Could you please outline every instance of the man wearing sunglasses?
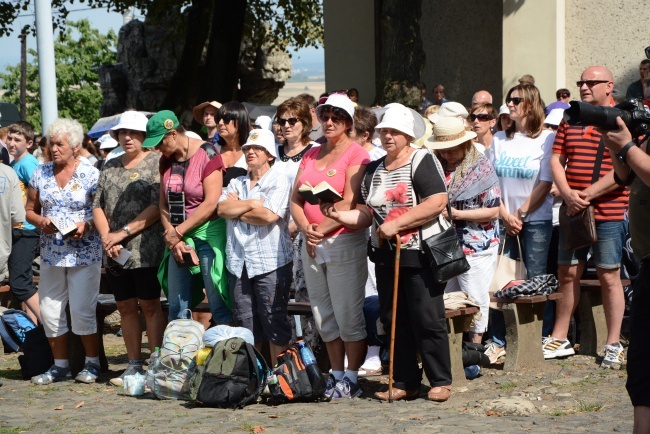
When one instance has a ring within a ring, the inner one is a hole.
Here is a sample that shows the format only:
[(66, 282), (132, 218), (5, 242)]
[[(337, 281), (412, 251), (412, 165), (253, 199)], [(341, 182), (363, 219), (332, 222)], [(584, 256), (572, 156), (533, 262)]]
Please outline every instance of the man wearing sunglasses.
[[(622, 346), (619, 341), (621, 326), (625, 305), (620, 273), (623, 246), (625, 242), (625, 226), (624, 215), (628, 205), (628, 193), (624, 186), (615, 184), (612, 159), (609, 152), (605, 151), (601, 133), (591, 126), (587, 127), (568, 125), (563, 120), (559, 126), (553, 148), (551, 167), (554, 181), (567, 207), (567, 215), (574, 215), (593, 204), (598, 241), (591, 246), (571, 251), (564, 248), (561, 242), (558, 253), (558, 275), (560, 284), (559, 291), (564, 297), (557, 301), (555, 323), (551, 336), (543, 340), (544, 357), (548, 359), (575, 354), (567, 336), (570, 320), (578, 304), (580, 295), (579, 282), (583, 272), (588, 253), (591, 249), (602, 292), (603, 303), (608, 330), (606, 345), (599, 353), (602, 358), (601, 369), (620, 369), (624, 362)], [(611, 71), (606, 66), (593, 66), (585, 70), (577, 83), (582, 101), (597, 106), (612, 106), (614, 83)], [(595, 169), (598, 180), (592, 184)], [(560, 226), (560, 240), (564, 230)]]
[(478, 135), (474, 140), (475, 145), (483, 154), (490, 149), (493, 137), (493, 129), (496, 123), (497, 112), (491, 103), (479, 103), (471, 108), (468, 118), (473, 131)]
[(556, 90), (556, 101), (548, 105), (545, 109), (545, 114), (548, 116), (552, 110), (556, 109), (560, 109), (564, 110), (569, 108), (569, 102), (571, 98), (570, 90), (563, 88)]
[(639, 67), (639, 71), (640, 79), (630, 84), (627, 89), (626, 95), (626, 99), (637, 98), (643, 98), (648, 87), (648, 83), (650, 82), (650, 59), (645, 59), (641, 61)]

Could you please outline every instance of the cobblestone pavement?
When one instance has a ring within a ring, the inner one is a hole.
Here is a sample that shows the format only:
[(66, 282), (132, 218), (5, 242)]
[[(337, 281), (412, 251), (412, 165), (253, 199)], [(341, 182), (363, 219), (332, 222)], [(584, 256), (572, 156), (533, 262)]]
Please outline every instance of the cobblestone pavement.
[(355, 432), (454, 432), (632, 432), (632, 408), (624, 387), (626, 376), (625, 371), (606, 371), (599, 368), (592, 357), (576, 356), (565, 360), (547, 361), (542, 371), (527, 371), (507, 373), (497, 369), (485, 369), (483, 375), (464, 386), (455, 386), (450, 401), (440, 404), (420, 399), (409, 402), (381, 403), (371, 398), (373, 392), (386, 387), (387, 377), (375, 377), (361, 382), (365, 393), (361, 398), (343, 402), (275, 405), (253, 405), (237, 411), (193, 407), (187, 403), (176, 401), (158, 401), (147, 395), (138, 398), (123, 396), (120, 389), (108, 384), (108, 379), (120, 374), (126, 365), (122, 339), (106, 334), (105, 341), (112, 371), (102, 377), (100, 383), (88, 385), (68, 381), (46, 386), (35, 386), (20, 379), (19, 366), (16, 355), (0, 355), (0, 379), (4, 384), (0, 389), (0, 433), (29, 432), (152, 432), (161, 433), (200, 432)]

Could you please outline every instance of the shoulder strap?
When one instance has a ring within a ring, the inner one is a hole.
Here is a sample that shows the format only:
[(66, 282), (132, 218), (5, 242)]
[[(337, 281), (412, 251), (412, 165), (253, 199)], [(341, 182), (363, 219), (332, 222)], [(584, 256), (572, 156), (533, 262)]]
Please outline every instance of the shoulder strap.
[(601, 167), (605, 148), (604, 142), (604, 138), (601, 136), (595, 162), (594, 171), (592, 177), (591, 184), (593, 184), (599, 180)]
[[(420, 198), (415, 189), (415, 185), (413, 181), (415, 172), (420, 163), (429, 151), (427, 149), (423, 152), (419, 152), (417, 151), (413, 157), (411, 164), (412, 164), (411, 171), (411, 184), (413, 189), (414, 195), (414, 204), (416, 205), (420, 203)], [(451, 208), (448, 193), (447, 195), (448, 200), (447, 207), (447, 211), (449, 216), (451, 216)], [(441, 213), (436, 221), (445, 220)], [(427, 230), (432, 224), (426, 224), (423, 226), (427, 226)], [(442, 223), (440, 221), (442, 229), (445, 229)], [(435, 159), (436, 158), (432, 153), (432, 157)], [(438, 161), (434, 163), (439, 164)], [(444, 176), (443, 179), (444, 182)]]
[[(372, 181), (375, 173), (378, 168), (385, 160), (386, 156), (384, 156), (377, 160), (370, 162), (366, 167), (365, 174), (363, 180), (364, 187), (368, 193), (368, 197), (372, 196), (371, 195)], [(375, 221), (379, 225), (383, 224), (384, 219), (379, 215), (373, 207), (369, 206), (372, 210)]]

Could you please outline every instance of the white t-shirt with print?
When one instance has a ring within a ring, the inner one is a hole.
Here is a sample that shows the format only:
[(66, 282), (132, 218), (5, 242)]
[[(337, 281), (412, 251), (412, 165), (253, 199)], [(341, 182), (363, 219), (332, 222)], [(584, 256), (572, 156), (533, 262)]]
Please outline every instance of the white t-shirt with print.
[[(495, 168), (498, 177), (501, 190), (501, 199), (508, 213), (516, 214), (517, 210), (526, 200), (530, 195), (533, 189), (542, 181), (553, 182), (551, 172), (550, 161), (555, 134), (551, 131), (545, 129), (538, 137), (532, 138), (520, 133), (515, 133), (512, 139), (507, 138), (504, 131), (497, 132), (493, 139), (491, 148), (486, 154)], [(552, 221), (552, 212), (553, 198), (549, 193), (543, 203), (534, 211), (528, 215), (524, 221)]]

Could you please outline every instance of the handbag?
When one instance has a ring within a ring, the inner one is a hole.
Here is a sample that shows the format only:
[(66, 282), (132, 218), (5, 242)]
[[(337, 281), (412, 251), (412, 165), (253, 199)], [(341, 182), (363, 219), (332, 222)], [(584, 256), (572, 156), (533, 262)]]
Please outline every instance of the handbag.
[[(495, 272), (490, 286), (489, 293), (492, 297), (494, 293), (500, 290), (511, 281), (516, 280), (526, 280), (528, 276), (526, 267), (523, 261), (523, 255), (519, 238), (517, 235), (517, 242), (519, 251), (519, 255), (518, 259), (513, 259), (503, 254), (503, 246), (497, 257), (497, 262)], [(496, 303), (492, 302), (490, 304), (490, 308), (500, 310), (500, 306)], [(502, 245), (505, 246), (505, 241)]]
[[(562, 237), (563, 249), (573, 251), (589, 246), (598, 241), (595, 218), (595, 213), (593, 204), (573, 216), (567, 216), (567, 206), (563, 203), (560, 208), (559, 213), (559, 224)], [(593, 173), (591, 183), (593, 184), (598, 181), (604, 152), (604, 140), (601, 138), (598, 149)]]
[[(470, 266), (461, 247), (459, 238), (454, 227), (441, 213), (435, 221), (435, 225), (431, 225), (427, 228), (421, 228), (421, 246), (429, 262), (434, 275), (434, 281), (438, 284), (443, 283), (469, 270)], [(451, 215), (451, 208), (448, 201), (447, 207), (448, 215)], [(437, 234), (434, 226), (438, 226)]]
[(571, 216), (567, 216), (567, 206), (562, 204), (559, 211), (559, 220), (562, 236), (562, 240), (564, 249), (574, 251), (584, 247), (587, 247), (598, 241), (594, 211), (594, 207), (591, 205), (578, 213)]

